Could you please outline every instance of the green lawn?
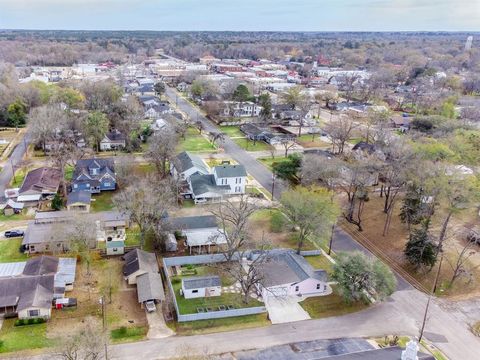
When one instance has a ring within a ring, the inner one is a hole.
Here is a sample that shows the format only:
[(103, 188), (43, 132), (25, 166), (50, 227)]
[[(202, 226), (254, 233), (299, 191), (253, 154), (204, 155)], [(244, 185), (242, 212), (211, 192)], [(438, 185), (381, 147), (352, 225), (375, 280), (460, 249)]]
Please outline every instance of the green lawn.
[(53, 345), (53, 341), (47, 339), (46, 335), (47, 323), (14, 327), (14, 323), (16, 319), (5, 319), (2, 328), (0, 331), (0, 339), (2, 342), (2, 346), (0, 346), (0, 353), (4, 353), (17, 351), (43, 348), (48, 347)]
[(21, 186), (23, 183), (25, 177), (29, 170), (24, 171), (23, 169), (15, 169), (15, 176), (12, 177), (10, 184), (10, 186), (14, 188), (17, 187), (21, 187)]
[(238, 126), (221, 126), (220, 129), (221, 131), (230, 137), (245, 137), (245, 134), (240, 130)]
[(68, 165), (65, 168), (65, 180), (70, 181), (72, 180), (74, 171), (74, 166)]
[(331, 295), (325, 296), (310, 297), (299, 303), (305, 311), (307, 311), (312, 318), (320, 318), (343, 315), (359, 311), (367, 308), (369, 306), (362, 302), (358, 302), (348, 305), (345, 303), (343, 297), (339, 294), (334, 285), (333, 288), (334, 291)]
[(145, 337), (149, 329), (145, 326), (135, 326), (131, 327), (122, 327), (117, 329), (111, 330), (110, 337), (113, 343), (131, 342), (135, 341), (139, 341), (145, 338)]
[(210, 152), (215, 150), (215, 148), (206, 138), (201, 135), (195, 129), (195, 132), (189, 129), (185, 139), (180, 139), (178, 147), (178, 151), (205, 152)]
[(299, 137), (297, 137), (297, 141), (301, 146), (309, 148), (310, 147), (326, 147), (330, 146), (330, 144), (321, 140), (319, 134), (313, 134), (315, 135), (309, 134), (304, 134)]
[(271, 325), (265, 312), (261, 314), (217, 319), (216, 319), (187, 322), (175, 323), (170, 325), (177, 334), (178, 335), (190, 335), (230, 331)]
[(182, 208), (194, 208), (195, 206), (194, 200), (190, 199), (189, 199), (182, 200), (182, 204), (181, 202)]
[(134, 246), (139, 244), (140, 242), (140, 234), (138, 226), (134, 225), (136, 226), (129, 226), (131, 227), (126, 230), (126, 237), (125, 246)]
[(269, 151), (272, 147), (268, 144), (262, 141), (257, 141), (254, 145), (254, 142), (248, 139), (244, 138), (236, 138), (238, 139), (233, 139), (235, 143), (244, 149), (248, 151)]
[(333, 265), (327, 257), (323, 255), (320, 255), (316, 256), (305, 256), (305, 258), (310, 265), (315, 269), (319, 269), (327, 271), (330, 274), (333, 270)]
[[(252, 298), (251, 297), (247, 305), (243, 301), (243, 296), (240, 294), (224, 293), (220, 296), (204, 298), (185, 299), (180, 293), (182, 276), (171, 277), (172, 284), (175, 294), (178, 306), (181, 314), (186, 314), (197, 313), (197, 308), (208, 308), (206, 307), (216, 308), (221, 305), (232, 305), (238, 308), (262, 306), (262, 303)], [(184, 276), (184, 277), (199, 276), (205, 276), (215, 274), (215, 270), (207, 266), (198, 266), (193, 268), (196, 273), (197, 274)], [(233, 284), (233, 280), (221, 275), (222, 286), (229, 286)]]
[(286, 161), (289, 159), (282, 156), (278, 156), (274, 158), (270, 157), (258, 158), (257, 160), (259, 161), (266, 166), (271, 170), (274, 163), (278, 163)]
[(0, 263), (11, 262), (25, 261), (27, 259), (27, 255), (20, 252), (19, 250), (22, 242), (22, 238), (13, 238), (6, 240), (0, 241)]
[(114, 205), (112, 200), (114, 193), (114, 191), (106, 191), (99, 194), (92, 195), (91, 210), (93, 212), (108, 211), (113, 209)]
[(27, 210), (25, 208), (21, 213), (17, 214), (14, 214), (10, 216), (7, 216), (2, 213), (0, 213), (0, 222), (12, 221), (25, 220), (32, 219), (32, 216), (28, 216), (27, 214)]

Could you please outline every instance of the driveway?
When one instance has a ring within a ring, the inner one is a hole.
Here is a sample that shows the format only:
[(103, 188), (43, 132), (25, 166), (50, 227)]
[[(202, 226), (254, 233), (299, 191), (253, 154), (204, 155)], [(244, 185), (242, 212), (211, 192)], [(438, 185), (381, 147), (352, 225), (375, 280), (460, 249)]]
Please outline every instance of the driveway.
[(274, 324), (288, 323), (293, 322), (311, 319), (308, 313), (298, 304), (299, 298), (295, 296), (273, 296), (267, 296), (265, 304), (269, 315), (270, 321)]
[(147, 336), (148, 340), (165, 338), (170, 336), (175, 335), (174, 331), (167, 327), (160, 307), (157, 311), (150, 313), (146, 311), (146, 316), (149, 327), (148, 334), (147, 332)]

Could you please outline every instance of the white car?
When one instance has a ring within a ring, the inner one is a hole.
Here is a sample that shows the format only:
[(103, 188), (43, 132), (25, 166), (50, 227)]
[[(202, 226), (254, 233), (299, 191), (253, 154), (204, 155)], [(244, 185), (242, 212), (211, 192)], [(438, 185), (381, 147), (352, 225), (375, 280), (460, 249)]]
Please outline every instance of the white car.
[(147, 312), (151, 313), (156, 311), (156, 306), (154, 301), (152, 300), (148, 301), (145, 302), (145, 307), (147, 311)]

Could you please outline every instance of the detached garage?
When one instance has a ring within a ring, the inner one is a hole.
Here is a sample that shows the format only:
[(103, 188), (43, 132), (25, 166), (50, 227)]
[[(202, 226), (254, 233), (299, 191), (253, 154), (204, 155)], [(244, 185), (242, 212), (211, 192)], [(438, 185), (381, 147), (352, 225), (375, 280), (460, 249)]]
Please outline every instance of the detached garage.
[(186, 278), (182, 279), (182, 292), (185, 298), (186, 299), (206, 297), (221, 296), (221, 280), (219, 276), (207, 276), (205, 277), (194, 277)]

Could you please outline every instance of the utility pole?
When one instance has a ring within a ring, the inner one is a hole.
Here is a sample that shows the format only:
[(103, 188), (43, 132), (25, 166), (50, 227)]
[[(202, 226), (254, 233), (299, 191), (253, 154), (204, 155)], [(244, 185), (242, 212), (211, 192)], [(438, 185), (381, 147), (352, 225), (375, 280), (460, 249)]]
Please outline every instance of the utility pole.
[(334, 234), (335, 224), (332, 224), (331, 233), (331, 237), (330, 237), (328, 253), (326, 254), (331, 255), (332, 246), (333, 244), (333, 240)]
[(105, 297), (103, 294), (100, 300), (101, 301), (102, 317), (102, 321), (104, 336), (104, 346), (105, 356), (105, 360), (108, 360), (108, 353), (107, 338), (106, 319), (106, 304)]
[(276, 174), (274, 173), (272, 173), (272, 187), (271, 191), (272, 197), (272, 202), (274, 199), (274, 192), (275, 186)]
[(427, 319), (430, 303), (433, 296), (437, 287), (439, 277), (441, 268), (441, 266), (443, 259), (443, 253), (442, 251), (441, 256), (440, 263), (436, 273), (435, 279), (433, 285), (432, 290), (428, 296), (428, 298), (425, 310), (421, 328), (420, 331), (418, 343), (420, 343), (423, 337)]

